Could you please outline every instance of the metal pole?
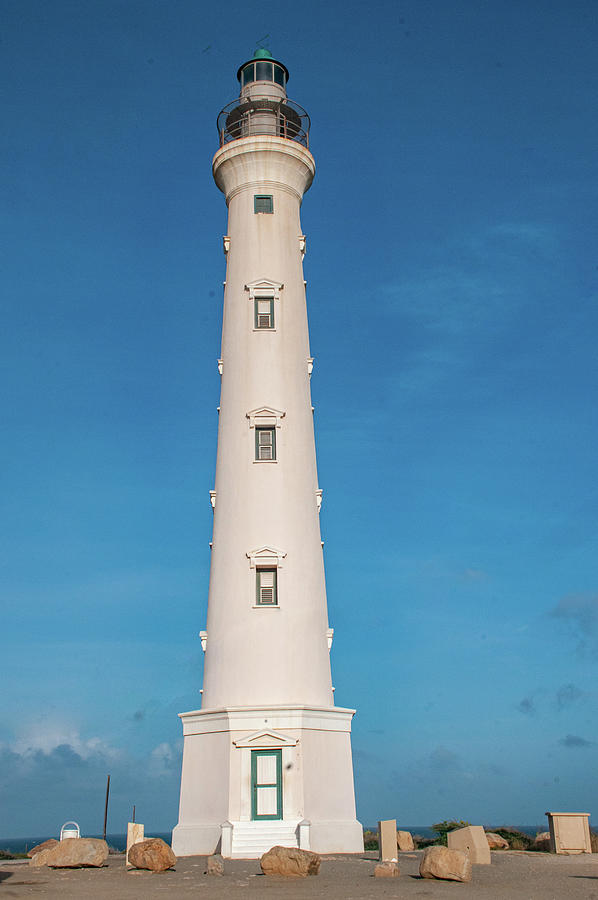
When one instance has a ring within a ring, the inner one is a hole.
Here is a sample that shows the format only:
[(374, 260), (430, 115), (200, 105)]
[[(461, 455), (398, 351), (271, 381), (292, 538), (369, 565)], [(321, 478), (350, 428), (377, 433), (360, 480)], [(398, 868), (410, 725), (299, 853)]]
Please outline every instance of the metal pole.
[(105, 807), (104, 817), (103, 834), (103, 839), (106, 840), (106, 831), (108, 810), (108, 806), (110, 785), (110, 776), (108, 773), (107, 780), (106, 792)]
[(132, 818), (132, 822), (135, 823), (136, 806), (134, 804), (133, 807), (133, 811)]

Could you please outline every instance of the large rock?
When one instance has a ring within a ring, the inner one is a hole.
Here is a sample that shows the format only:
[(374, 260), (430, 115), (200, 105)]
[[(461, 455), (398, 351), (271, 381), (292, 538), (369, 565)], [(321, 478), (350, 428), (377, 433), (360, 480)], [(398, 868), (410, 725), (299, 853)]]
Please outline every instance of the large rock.
[(31, 858), (41, 851), (52, 848), (60, 842), (55, 839), (48, 839), (30, 849), (27, 854), (28, 857)]
[(319, 855), (313, 852), (294, 848), (275, 846), (264, 854), (260, 860), (261, 869), (265, 875), (279, 875), (304, 877), (310, 875), (317, 875), (320, 869), (321, 859)]
[(408, 831), (401, 830), (397, 830), (397, 844), (399, 851), (404, 852), (412, 852), (415, 848), (413, 839), (411, 833)]
[(507, 840), (499, 835), (495, 833), (490, 832), (486, 832), (486, 838), (490, 849), (509, 849), (509, 844)]
[(534, 849), (550, 852), (551, 848), (550, 836), (550, 832), (546, 831), (537, 834), (534, 841)]
[(109, 852), (107, 843), (103, 840), (90, 838), (69, 838), (58, 842), (53, 846), (37, 853), (31, 859), (29, 865), (35, 867), (46, 866), (58, 868), (102, 867), (108, 859)]
[(384, 861), (376, 864), (374, 871), (374, 877), (397, 877), (401, 874), (397, 863), (392, 861)]
[(129, 851), (128, 860), (136, 869), (144, 869), (156, 872), (163, 872), (175, 866), (177, 860), (170, 846), (161, 839), (157, 838), (151, 838), (134, 844)]
[(426, 848), (419, 869), (421, 878), (430, 879), (438, 879), (465, 882), (471, 881), (472, 873), (472, 865), (467, 853), (460, 850), (451, 850), (446, 847), (437, 845)]
[(29, 866), (34, 867), (41, 867), (46, 866), (49, 858), (51, 858), (52, 848), (47, 848), (40, 851), (30, 858), (29, 862)]

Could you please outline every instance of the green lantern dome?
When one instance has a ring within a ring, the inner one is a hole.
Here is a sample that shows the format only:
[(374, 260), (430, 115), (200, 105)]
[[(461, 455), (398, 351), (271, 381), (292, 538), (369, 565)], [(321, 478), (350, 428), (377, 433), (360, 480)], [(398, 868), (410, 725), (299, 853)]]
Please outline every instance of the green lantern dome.
[(273, 58), (271, 53), (268, 49), (264, 48), (257, 48), (254, 54), (253, 59), (271, 59)]

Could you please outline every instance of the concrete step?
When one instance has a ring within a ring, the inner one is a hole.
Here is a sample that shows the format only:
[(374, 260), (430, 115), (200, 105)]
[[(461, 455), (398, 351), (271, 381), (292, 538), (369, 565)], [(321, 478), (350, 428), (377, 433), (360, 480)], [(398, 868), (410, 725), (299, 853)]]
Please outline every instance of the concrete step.
[(298, 822), (277, 822), (245, 822), (233, 823), (232, 846), (232, 858), (258, 858), (274, 846), (298, 847), (297, 830)]

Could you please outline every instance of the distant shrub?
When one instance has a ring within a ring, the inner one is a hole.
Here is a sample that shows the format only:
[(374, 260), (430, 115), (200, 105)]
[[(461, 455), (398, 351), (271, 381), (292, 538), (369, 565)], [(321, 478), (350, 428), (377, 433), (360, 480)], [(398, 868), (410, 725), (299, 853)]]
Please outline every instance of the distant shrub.
[(412, 835), (415, 849), (424, 849), (436, 843), (437, 839), (435, 838), (430, 839), (426, 838), (419, 834)]
[(370, 830), (364, 830), (364, 850), (379, 850), (379, 845), (378, 836), (377, 832)]
[(494, 828), (493, 832), (507, 840), (511, 849), (516, 850), (532, 850), (539, 849), (535, 844), (534, 839), (530, 836), (519, 830), (511, 827), (501, 827), (499, 828)]
[(447, 847), (447, 836), (448, 832), (464, 827), (468, 826), (472, 823), (466, 821), (446, 820), (432, 825), (432, 830), (438, 835), (437, 839), (431, 842), (432, 843), (441, 844)]
[(598, 833), (594, 831), (590, 831), (591, 849), (592, 853), (598, 853)]

